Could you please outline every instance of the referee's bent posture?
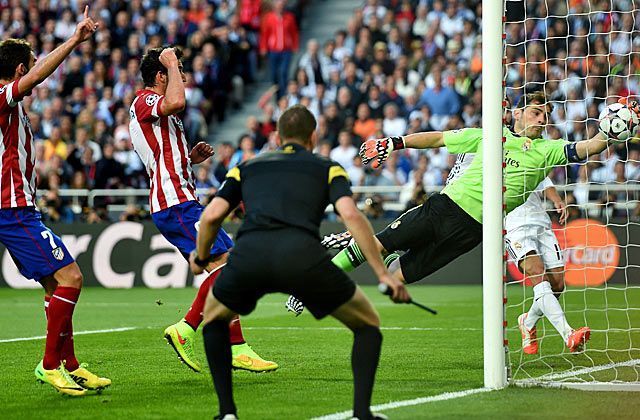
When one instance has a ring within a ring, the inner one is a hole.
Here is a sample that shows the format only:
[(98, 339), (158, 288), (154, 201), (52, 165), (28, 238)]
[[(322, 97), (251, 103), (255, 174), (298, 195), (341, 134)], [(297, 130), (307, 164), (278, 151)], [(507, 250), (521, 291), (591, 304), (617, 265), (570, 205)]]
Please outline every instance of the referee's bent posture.
[(345, 273), (333, 265), (325, 249), (320, 245), (319, 225), (328, 204), (332, 202), (380, 281), (390, 286), (395, 302), (409, 301), (409, 294), (401, 282), (390, 276), (374, 244), (372, 227), (360, 212), (351, 197), (350, 185), (345, 170), (333, 161), (313, 155), (310, 151), (316, 142), (315, 118), (304, 106), (296, 105), (285, 111), (278, 121), (278, 134), (283, 145), (278, 151), (261, 155), (230, 170), (217, 195), (206, 208), (201, 217), (196, 250), (191, 254), (190, 265), (195, 274), (202, 272), (221, 223), (240, 202), (244, 201), (246, 217), (237, 234), (237, 239), (226, 266), (212, 288), (205, 305), (203, 333), (207, 357), (219, 402), (219, 419), (236, 419), (236, 407), (232, 396), (231, 351), (229, 344), (229, 321), (237, 314), (247, 315), (254, 310), (259, 299), (267, 293), (280, 292), (297, 296), (317, 319), (332, 315), (353, 331), (352, 366), (354, 378), (354, 417), (361, 419), (377, 418), (370, 412), (370, 402), (382, 339), (377, 312), (362, 292)]

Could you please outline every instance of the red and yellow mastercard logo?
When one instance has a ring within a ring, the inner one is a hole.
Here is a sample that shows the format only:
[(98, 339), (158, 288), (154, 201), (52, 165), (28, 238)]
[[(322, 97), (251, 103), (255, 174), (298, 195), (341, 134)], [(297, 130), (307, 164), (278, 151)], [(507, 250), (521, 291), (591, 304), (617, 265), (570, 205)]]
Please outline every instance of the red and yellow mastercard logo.
[[(563, 251), (565, 263), (565, 281), (568, 286), (584, 287), (601, 285), (612, 277), (618, 266), (620, 255), (619, 243), (614, 233), (605, 225), (598, 221), (590, 219), (578, 219), (567, 224), (565, 228), (554, 226), (554, 232)], [(521, 281), (523, 276), (515, 265), (509, 262), (509, 273), (514, 280)]]

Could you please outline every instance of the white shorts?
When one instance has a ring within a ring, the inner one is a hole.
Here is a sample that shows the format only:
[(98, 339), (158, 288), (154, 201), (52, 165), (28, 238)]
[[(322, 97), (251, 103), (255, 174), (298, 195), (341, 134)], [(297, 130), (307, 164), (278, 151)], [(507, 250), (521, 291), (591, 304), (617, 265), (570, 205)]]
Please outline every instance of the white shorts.
[(556, 237), (552, 230), (539, 225), (525, 225), (507, 232), (505, 238), (506, 246), (510, 259), (517, 265), (528, 254), (533, 252), (541, 257), (546, 270), (564, 266), (564, 261), (563, 254)]

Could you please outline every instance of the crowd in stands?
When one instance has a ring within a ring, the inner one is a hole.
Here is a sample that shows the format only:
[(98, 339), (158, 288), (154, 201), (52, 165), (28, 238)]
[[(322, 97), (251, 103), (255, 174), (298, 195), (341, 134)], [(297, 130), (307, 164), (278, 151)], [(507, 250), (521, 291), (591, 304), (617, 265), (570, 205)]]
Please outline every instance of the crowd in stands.
[[(402, 194), (369, 196), (367, 203), (373, 216), (382, 214), (379, 203), (392, 198), (410, 206), (422, 202), (430, 189), (442, 187), (455, 160), (445, 149), (424, 151), (406, 150), (395, 154), (379, 169), (364, 168), (356, 154), (361, 143), (367, 139), (432, 130), (448, 130), (481, 126), (482, 86), (482, 9), (480, 0), (367, 0), (350, 15), (345, 26), (330, 39), (312, 40), (299, 46), (301, 55), (293, 62), (290, 57), (298, 49), (300, 5), (295, 2), (248, 0), (134, 0), (130, 2), (99, 0), (90, 5), (101, 26), (93, 43), (87, 43), (25, 101), (37, 141), (40, 189), (147, 187), (146, 173), (132, 149), (128, 131), (128, 107), (139, 85), (138, 62), (146, 47), (173, 43), (184, 46), (188, 106), (183, 117), (189, 140), (204, 139), (211, 120), (224, 120), (225, 110), (242, 104), (242, 87), (256, 78), (259, 60), (263, 57), (275, 85), (260, 100), (262, 115), (247, 116), (246, 129), (235, 142), (217, 142), (215, 158), (196, 169), (197, 187), (214, 191), (230, 167), (277, 147), (275, 132), (277, 117), (289, 106), (300, 103), (308, 107), (318, 119), (318, 153), (338, 161), (348, 172), (354, 186), (404, 186)], [(640, 79), (633, 69), (640, 69), (640, 11), (628, 0), (547, 0), (543, 2), (507, 2), (506, 45), (506, 94), (514, 105), (525, 91), (543, 90), (554, 106), (546, 136), (576, 141), (595, 135), (597, 116), (606, 104), (640, 92)], [(0, 38), (25, 37), (35, 46), (39, 57), (52, 50), (58, 41), (71, 35), (80, 1), (28, 2), (31, 7), (22, 7), (21, 1), (0, 0)], [(640, 180), (640, 146), (631, 143), (612, 147), (586, 164), (554, 169), (552, 179), (558, 184), (575, 183), (579, 186), (567, 199), (578, 204), (624, 200), (620, 195), (588, 192), (588, 183), (613, 183)], [(286, 31), (271, 31), (269, 25), (281, 25)], [(520, 3), (526, 10), (513, 9)]]
[[(260, 43), (264, 15), (270, 13), (271, 2), (256, 0), (97, 0), (90, 3), (90, 14), (100, 26), (92, 40), (84, 43), (63, 64), (60, 68), (23, 101), (29, 117), (36, 144), (38, 189), (50, 191), (39, 201), (45, 216), (55, 220), (95, 219), (95, 212), (85, 207), (86, 201), (74, 204), (59, 196), (58, 191), (64, 189), (148, 188), (148, 180), (143, 165), (133, 150), (128, 128), (129, 108), (137, 90), (143, 87), (138, 65), (147, 48), (169, 45), (179, 45), (184, 53), (187, 107), (182, 117), (189, 141), (194, 142), (207, 138), (209, 125), (223, 121), (227, 110), (242, 106), (244, 86), (255, 82), (262, 53)], [(86, 2), (74, 0), (46, 1), (0, 0), (0, 39), (23, 38), (31, 43), (39, 60), (72, 35)], [(287, 14), (298, 25), (306, 0), (288, 1)], [(276, 0), (274, 7), (285, 2)]]
[[(337, 31), (332, 39), (309, 40), (293, 71), (285, 93), (263, 103), (264, 114), (256, 125), (256, 117), (249, 117), (247, 124), (251, 128), (242, 138), (241, 147), (246, 149), (251, 136), (254, 150), (270, 150), (269, 135), (280, 112), (293, 104), (301, 103), (309, 107), (317, 118), (319, 143), (316, 152), (336, 160), (348, 170), (353, 186), (404, 186), (400, 195), (378, 195), (366, 202), (376, 204), (389, 198), (398, 199), (409, 207), (424, 201), (429, 190), (443, 186), (456, 159), (443, 149), (422, 151), (406, 150), (392, 155), (380, 169), (363, 168), (356, 152), (364, 140), (428, 130), (447, 130), (481, 126), (482, 70), (481, 2), (472, 0), (366, 0), (361, 8), (356, 9), (343, 30)], [(572, 1), (548, 0), (544, 2), (507, 2), (506, 47), (506, 93), (509, 103), (516, 104), (524, 92), (543, 90), (554, 107), (546, 137), (577, 141), (596, 135), (598, 115), (607, 104), (640, 92), (640, 78), (633, 69), (640, 68), (640, 9), (625, 1), (578, 0)], [(576, 184), (575, 192), (567, 194), (567, 202), (582, 206), (589, 202), (602, 203), (590, 216), (627, 216), (626, 212), (609, 204), (636, 199), (628, 194), (589, 191), (589, 185), (640, 181), (640, 144), (632, 142), (611, 147), (588, 163), (555, 169), (550, 176), (557, 184)]]

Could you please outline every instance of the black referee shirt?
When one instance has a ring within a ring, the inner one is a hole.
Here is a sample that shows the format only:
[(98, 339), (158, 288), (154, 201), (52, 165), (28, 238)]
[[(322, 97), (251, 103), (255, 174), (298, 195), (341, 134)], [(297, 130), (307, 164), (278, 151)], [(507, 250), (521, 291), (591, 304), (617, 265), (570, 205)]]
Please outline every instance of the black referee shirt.
[(224, 182), (218, 191), (217, 196), (226, 199), (234, 209), (242, 200), (244, 202), (246, 217), (236, 237), (250, 231), (261, 231), (291, 227), (303, 230), (319, 238), (319, 226), (328, 203), (334, 204), (342, 196), (351, 196), (350, 182), (346, 171), (336, 162), (313, 154), (300, 145), (290, 142), (274, 152), (265, 153), (243, 163), (229, 171)]

